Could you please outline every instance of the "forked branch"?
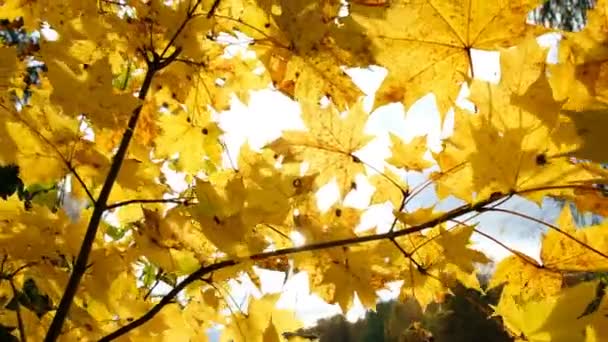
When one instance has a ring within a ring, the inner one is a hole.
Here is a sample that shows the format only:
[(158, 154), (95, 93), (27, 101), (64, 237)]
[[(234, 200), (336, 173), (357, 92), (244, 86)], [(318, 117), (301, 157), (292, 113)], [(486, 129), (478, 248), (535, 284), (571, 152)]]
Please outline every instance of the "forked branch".
[[(496, 206), (520, 192), (512, 191), (506, 194), (500, 193), (494, 193), (488, 198), (472, 204), (466, 204), (449, 211), (440, 216), (421, 224), (399, 230), (391, 230), (387, 233), (357, 237), (353, 238), (316, 243), (297, 247), (293, 247), (255, 254), (241, 259), (229, 259), (201, 267), (180, 282), (145, 314), (102, 338), (99, 342), (105, 342), (113, 340), (146, 323), (159, 313), (164, 306), (174, 302), (175, 297), (190, 284), (216, 271), (251, 260), (255, 261), (295, 254), (332, 248), (383, 240), (395, 241), (396, 238), (424, 230), (449, 221), (454, 221), (463, 215), (474, 212), (481, 213), (497, 209)], [(523, 194), (547, 190), (543, 188), (522, 190)], [(577, 188), (577, 185), (573, 185), (569, 188)]]
[(146, 323), (159, 313), (164, 306), (173, 302), (175, 297), (190, 284), (211, 273), (225, 268), (237, 265), (243, 262), (251, 260), (255, 261), (295, 254), (332, 248), (383, 240), (394, 240), (398, 237), (404, 236), (427, 229), (456, 218), (470, 212), (478, 211), (487, 205), (499, 200), (506, 196), (510, 196), (510, 194), (503, 194), (499, 196), (495, 195), (488, 199), (472, 204), (466, 204), (445, 213), (445, 214), (421, 224), (403, 229), (390, 231), (386, 233), (317, 243), (296, 247), (287, 248), (255, 254), (241, 259), (231, 259), (222, 261), (209, 265), (201, 267), (180, 282), (144, 315), (136, 319), (99, 340), (105, 342), (113, 340)]

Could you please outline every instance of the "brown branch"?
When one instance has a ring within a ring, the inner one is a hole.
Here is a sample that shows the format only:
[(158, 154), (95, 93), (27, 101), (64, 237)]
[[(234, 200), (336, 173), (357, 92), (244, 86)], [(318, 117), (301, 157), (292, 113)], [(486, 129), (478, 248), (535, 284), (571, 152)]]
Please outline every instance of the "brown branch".
[(224, 268), (234, 266), (248, 260), (260, 260), (299, 253), (314, 251), (356, 244), (360, 244), (374, 241), (387, 240), (393, 240), (398, 237), (418, 232), (456, 218), (464, 214), (474, 211), (479, 211), (485, 206), (503, 198), (504, 194), (500, 196), (495, 194), (492, 197), (474, 204), (466, 204), (447, 212), (443, 215), (421, 224), (404, 229), (380, 234), (337, 240), (315, 243), (298, 247), (293, 247), (255, 254), (239, 259), (231, 259), (222, 261), (209, 265), (201, 267), (181, 281), (154, 306), (148, 312), (137, 319), (107, 335), (98, 341), (105, 342), (115, 339), (144, 324), (153, 318), (166, 305), (172, 303), (175, 297), (184, 289), (192, 283), (208, 274)]
[[(106, 208), (106, 204), (113, 186), (117, 178), (123, 161), (126, 155), (128, 147), (133, 136), (143, 105), (140, 105), (135, 108), (130, 117), (117, 151), (114, 157), (109, 171), (96, 202), (75, 263), (67, 285), (65, 289), (54, 317), (45, 337), (45, 342), (51, 342), (55, 341), (61, 332), (62, 327), (74, 298), (78, 289), (79, 284), (87, 268), (88, 258), (103, 214)], [(144, 100), (149, 90), (154, 75), (158, 69), (157, 59), (153, 61), (148, 61), (148, 68), (138, 96), (139, 100)]]
[(214, 1), (209, 11), (206, 16), (207, 19), (210, 19), (215, 13), (220, 4), (221, 0), (214, 0)]
[(172, 203), (186, 205), (195, 204), (191, 201), (195, 198), (191, 197), (187, 198), (178, 198), (156, 199), (135, 199), (118, 202), (112, 204), (106, 205), (106, 210), (112, 210), (120, 207), (129, 205), (134, 204), (141, 204), (164, 203)]
[[(176, 40), (181, 33), (185, 28), (188, 23), (194, 16), (194, 14), (198, 6), (201, 4), (202, 0), (197, 0), (193, 7), (186, 12), (186, 17), (184, 21), (180, 25), (167, 44), (159, 56), (161, 60), (166, 61), (172, 57), (164, 58), (165, 54), (167, 53), (171, 46), (173, 46)], [(176, 54), (173, 59), (177, 58)], [(174, 52), (172, 55), (176, 53)], [(182, 47), (176, 47), (181, 48)]]
[(20, 341), (22, 342), (26, 342), (27, 338), (25, 333), (25, 329), (23, 320), (21, 314), (19, 299), (20, 294), (16, 288), (14, 284), (13, 279), (9, 279), (10, 286), (11, 286), (14, 297), (16, 300), (16, 307), (15, 309), (18, 326), (18, 328), (20, 336)]
[(406, 202), (408, 198), (409, 194), (409, 191), (407, 190), (400, 189), (402, 194), (402, 199), (399, 207), (397, 210), (397, 215), (395, 215), (390, 227), (389, 231), (391, 232), (395, 230), (396, 224), (398, 220), (398, 214), (405, 209)]

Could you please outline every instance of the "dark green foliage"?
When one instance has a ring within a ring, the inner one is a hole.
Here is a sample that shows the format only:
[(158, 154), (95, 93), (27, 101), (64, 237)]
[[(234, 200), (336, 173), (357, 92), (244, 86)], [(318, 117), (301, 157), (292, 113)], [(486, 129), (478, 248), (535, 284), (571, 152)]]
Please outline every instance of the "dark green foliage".
[(0, 198), (6, 200), (16, 192), (21, 193), (23, 192), (24, 186), (23, 182), (19, 177), (19, 166), (10, 164), (5, 166), (0, 166)]
[(15, 327), (10, 327), (0, 324), (0, 341), (9, 342), (19, 342), (19, 339), (15, 336), (10, 333), (15, 330)]
[(570, 31), (580, 31), (586, 23), (587, 18), (586, 11), (594, 6), (596, 0), (548, 0), (531, 13), (531, 20), (536, 23), (544, 25), (548, 27)]
[(24, 284), (22, 290), (18, 291), (16, 295), (6, 306), (7, 309), (13, 310), (17, 310), (17, 305), (21, 305), (31, 310), (40, 318), (49, 311), (53, 310), (53, 306), (48, 295), (42, 293), (37, 287), (33, 279), (27, 279)]
[(424, 312), (417, 302), (411, 299), (403, 303), (393, 301), (378, 303), (375, 312), (367, 311), (365, 318), (354, 323), (350, 323), (340, 314), (327, 319), (319, 320), (315, 327), (300, 330), (286, 335), (304, 337), (322, 342), (372, 342), (377, 341), (400, 342), (424, 342), (428, 341), (441, 342), (467, 342), (471, 341), (508, 342), (513, 340), (503, 328), (502, 323), (499, 319), (488, 317), (492, 312), (490, 305), (496, 304), (500, 295), (500, 289), (491, 291), (485, 295), (459, 285), (452, 288), (453, 295), (447, 297), (443, 303), (431, 303)]
[(459, 285), (452, 289), (454, 295), (449, 297), (443, 304), (432, 303), (427, 309), (424, 315), (423, 322), (423, 326), (432, 333), (435, 341), (447, 341), (460, 342), (477, 341), (500, 342), (513, 341), (509, 334), (503, 328), (500, 320), (489, 317), (493, 311), (489, 305), (493, 305), (497, 303), (499, 297), (496, 292), (490, 292), (487, 296), (478, 292)]

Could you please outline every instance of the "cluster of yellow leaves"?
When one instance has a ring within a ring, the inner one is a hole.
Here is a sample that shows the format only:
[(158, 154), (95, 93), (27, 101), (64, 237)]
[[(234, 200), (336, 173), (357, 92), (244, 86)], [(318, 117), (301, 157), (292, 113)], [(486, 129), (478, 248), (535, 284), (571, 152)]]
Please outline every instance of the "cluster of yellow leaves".
[[(42, 340), (66, 285), (92, 213), (100, 208), (108, 214), (93, 244), (87, 268), (61, 336), (67, 340), (96, 340), (139, 318), (159, 303), (157, 284), (174, 289), (181, 278), (224, 259), (235, 262), (192, 283), (141, 328), (128, 332), (126, 340), (206, 340), (205, 329), (224, 324), (224, 340), (281, 341), (283, 333), (301, 327), (293, 315), (276, 309), (277, 294), (250, 301), (246, 313), (223, 314), (231, 305), (224, 297), (229, 282), (246, 273), (256, 283), (254, 266), (282, 272), (307, 271), (312, 292), (347, 311), (356, 297), (368, 308), (374, 308), (378, 294), (389, 282), (402, 281), (400, 299), (415, 298), (424, 306), (443, 297), (456, 282), (481, 291), (475, 267), (490, 260), (469, 245), (476, 228), (454, 217), (430, 207), (407, 212), (405, 201), (416, 194), (397, 171), (429, 171), (439, 201), (452, 196), (468, 203), (468, 210), (492, 210), (478, 206), (516, 194), (539, 203), (548, 195), (573, 202), (581, 210), (606, 215), (608, 200), (596, 187), (608, 183), (608, 173), (597, 164), (608, 160), (604, 143), (608, 114), (606, 4), (599, 0), (583, 32), (562, 34), (557, 63), (546, 64), (548, 51), (535, 38), (548, 29), (526, 24), (526, 15), (539, 1), (493, 1), (351, 0), (346, 7), (338, 0), (264, 0), (100, 1), (96, 2), (0, 0), (0, 19), (21, 20), (29, 32), (48, 24), (59, 36), (25, 52), (17, 46), (0, 45), (0, 166), (16, 164), (25, 187), (48, 183), (66, 189), (78, 209), (69, 211), (64, 202), (54, 205), (21, 202), (16, 194), (0, 201), (0, 293), (5, 303), (32, 279), (52, 307), (23, 307), (21, 319), (3, 303), (0, 314), (1, 327), (20, 327), (30, 340)], [(581, 230), (576, 228), (567, 205), (558, 221), (544, 237), (539, 263), (519, 252), (499, 263), (488, 286), (504, 288), (495, 310), (509, 331), (530, 341), (600, 341), (608, 337), (605, 300), (596, 291), (602, 283), (567, 284), (564, 273), (607, 271), (608, 235), (604, 223)], [(375, 96), (375, 107), (398, 101), (407, 106), (432, 91), (442, 116), (454, 108), (454, 132), (429, 161), (425, 136), (406, 141), (391, 133), (391, 154), (381, 175), (357, 155), (374, 137), (364, 131), (369, 118), (361, 94), (344, 68), (383, 65), (389, 72)], [(243, 144), (236, 165), (226, 168), (222, 132), (215, 117), (230, 106), (232, 95), (247, 104), (251, 91), (272, 86), (299, 102), (306, 130), (285, 132), (258, 152)], [(375, 188), (371, 204), (390, 203), (395, 210), (395, 222), (387, 234), (356, 230), (364, 211), (343, 205), (342, 200), (357, 187), (357, 176), (365, 176)], [(498, 84), (481, 81), (474, 76), (471, 49), (499, 50), (502, 76)], [(332, 181), (338, 184), (340, 201), (324, 212), (317, 207), (317, 190)], [(219, 34), (238, 35), (250, 36), (249, 52), (229, 56)], [(106, 204), (95, 202), (118, 157), (122, 163)], [(188, 189), (175, 195), (163, 166), (184, 174)], [(37, 82), (25, 83), (31, 58), (45, 64)], [(456, 97), (464, 86), (474, 111), (455, 106)], [(124, 156), (116, 155), (123, 138), (134, 136)], [(304, 237), (306, 245), (297, 251), (294, 236)], [(172, 196), (178, 206), (167, 206), (162, 197)]]

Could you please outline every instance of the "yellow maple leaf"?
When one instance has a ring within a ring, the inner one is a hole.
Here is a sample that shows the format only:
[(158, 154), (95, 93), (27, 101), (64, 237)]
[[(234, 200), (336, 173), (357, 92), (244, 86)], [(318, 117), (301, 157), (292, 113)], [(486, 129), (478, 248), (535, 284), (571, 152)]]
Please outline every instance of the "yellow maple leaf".
[(155, 155), (160, 158), (173, 158), (175, 154), (179, 153), (176, 165), (177, 170), (185, 172), (190, 175), (194, 175), (205, 168), (207, 164), (204, 160), (208, 159), (214, 164), (219, 164), (221, 156), (221, 146), (218, 139), (221, 132), (216, 123), (210, 121), (210, 113), (205, 111), (201, 112), (198, 111), (191, 113), (183, 111), (179, 111), (179, 113), (162, 115), (158, 121), (158, 124), (162, 131), (155, 140)]
[[(340, 2), (333, 0), (314, 1), (306, 0), (280, 0), (275, 2), (235, 1), (222, 5), (219, 12), (231, 19), (224, 22), (221, 16), (218, 21), (231, 30), (235, 27), (252, 37), (256, 43), (252, 46), (268, 70), (276, 88), (298, 100), (311, 101), (316, 102), (326, 95), (341, 110), (355, 103), (362, 94), (342, 68), (343, 66), (366, 65), (370, 63), (350, 51), (357, 45), (355, 38), (340, 30), (333, 20), (338, 16)], [(238, 18), (241, 25), (236, 25), (233, 18)]]
[(597, 282), (586, 282), (573, 287), (569, 288), (558, 294), (541, 298), (534, 300), (522, 301), (511, 296), (503, 296), (495, 309), (496, 315), (501, 316), (505, 325), (510, 332), (523, 338), (527, 341), (584, 341), (586, 334), (586, 328), (597, 314), (590, 316), (579, 316), (585, 311), (585, 307), (593, 297)]
[(466, 2), (429, 2), (425, 0), (410, 1), (401, 0), (388, 2), (383, 7), (372, 4), (352, 4), (350, 10), (351, 16), (345, 19), (345, 28), (351, 35), (367, 37), (370, 47), (363, 51), (366, 60), (370, 58), (376, 63), (389, 69), (389, 73), (378, 91), (376, 98), (376, 106), (392, 102), (402, 102), (407, 106), (431, 91), (436, 96), (440, 112), (445, 113), (454, 102), (462, 84), (466, 80), (472, 61), (470, 55), (471, 49), (493, 50), (499, 47), (507, 47), (515, 45), (529, 34), (542, 31), (540, 27), (534, 27), (526, 24), (526, 16), (539, 2), (534, 0), (484, 2), (480, 1)]
[(257, 299), (251, 298), (247, 307), (247, 314), (239, 313), (233, 314), (230, 318), (230, 322), (224, 331), (221, 337), (221, 341), (248, 342), (269, 342), (278, 339), (278, 334), (289, 331), (294, 331), (301, 327), (301, 323), (295, 318), (295, 314), (285, 310), (276, 308), (276, 303), (279, 298), (280, 294), (270, 294)]
[(572, 146), (569, 154), (581, 159), (591, 160), (598, 163), (602, 163), (608, 161), (608, 154), (605, 149), (600, 146), (605, 140), (605, 136), (602, 128), (608, 124), (608, 109), (592, 110), (576, 112), (577, 111), (562, 111), (563, 117), (562, 124), (559, 131), (556, 134), (561, 141)]
[(362, 102), (358, 102), (343, 118), (334, 106), (322, 108), (312, 102), (302, 102), (302, 118), (308, 128), (308, 132), (294, 131), (285, 131), (283, 136), (271, 143), (267, 147), (285, 156), (285, 162), (308, 162), (310, 171), (318, 174), (314, 184), (317, 188), (323, 186), (335, 177), (342, 197), (350, 190), (356, 175), (364, 171), (364, 164), (353, 154), (362, 148), (373, 138), (363, 133), (369, 115), (364, 111)]
[[(453, 135), (446, 140), (445, 148), (436, 158), (441, 169), (448, 173), (436, 180), (438, 192), (441, 197), (452, 194), (465, 200), (470, 200), (473, 193), (477, 193), (477, 198), (487, 198), (494, 192), (506, 193), (523, 189), (530, 189), (586, 181), (593, 177), (582, 165), (572, 163), (564, 154), (568, 153), (571, 145), (560, 143), (565, 139), (555, 130), (561, 123), (558, 116), (559, 104), (553, 100), (549, 89), (544, 88), (544, 95), (548, 104), (541, 110), (540, 104), (533, 103), (539, 100), (538, 95), (527, 97), (528, 92), (521, 97), (513, 96), (510, 91), (503, 86), (474, 81), (471, 87), (471, 99), (479, 106), (477, 114), (470, 114), (461, 110), (456, 110), (456, 121)], [(529, 194), (539, 201), (543, 193)]]
[[(48, 65), (48, 78), (53, 90), (50, 97), (52, 103), (61, 107), (66, 115), (73, 117), (77, 117), (83, 114), (92, 121), (95, 127), (108, 128), (126, 127), (127, 120), (140, 101), (132, 94), (121, 92), (113, 87), (113, 78), (109, 61), (107, 56), (96, 61), (90, 65), (86, 64), (80, 66), (80, 70), (73, 70), (62, 60), (51, 60), (45, 61)], [(74, 94), (80, 94), (76, 98)]]
[(394, 134), (390, 132), (391, 148), (391, 157), (386, 161), (397, 168), (404, 168), (409, 171), (417, 171), (421, 172), (425, 169), (433, 165), (433, 163), (424, 159), (424, 155), (427, 149), (426, 136), (422, 136), (416, 137), (407, 143)]
[(383, 203), (387, 201), (390, 201), (394, 208), (399, 208), (409, 189), (409, 187), (401, 176), (386, 167), (382, 174), (376, 174), (370, 177), (370, 183), (375, 187), (375, 191), (372, 196), (371, 203), (376, 204)]
[(571, 212), (570, 208), (567, 204), (563, 209), (558, 220), (557, 225), (560, 231), (552, 230), (546, 233), (543, 239), (541, 253), (541, 259), (544, 265), (551, 268), (561, 269), (571, 271), (599, 271), (608, 269), (608, 258), (600, 254), (608, 255), (608, 237), (604, 235), (605, 225), (598, 225), (581, 229), (576, 228)]
[(504, 284), (502, 295), (503, 297), (507, 296), (515, 297), (520, 301), (537, 300), (544, 297), (557, 294), (561, 290), (562, 282), (562, 278), (560, 274), (552, 271), (545, 270), (537, 262), (530, 258), (523, 255), (513, 255), (504, 259), (498, 264), (496, 269), (490, 280), (488, 287), (493, 288)]
[(501, 78), (500, 83), (512, 90), (515, 95), (523, 95), (538, 78), (545, 69), (545, 63), (548, 51), (547, 47), (541, 47), (534, 36), (531, 36), (526, 39), (516, 46), (508, 49), (501, 49), (500, 54), (500, 58)]

